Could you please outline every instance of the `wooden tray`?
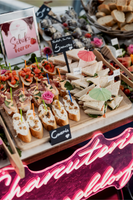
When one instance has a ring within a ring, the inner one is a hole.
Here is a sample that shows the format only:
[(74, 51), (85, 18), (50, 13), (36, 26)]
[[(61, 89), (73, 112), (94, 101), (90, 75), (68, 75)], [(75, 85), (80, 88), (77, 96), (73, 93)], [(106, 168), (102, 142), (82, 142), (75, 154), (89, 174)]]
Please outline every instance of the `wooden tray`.
[[(42, 139), (36, 139), (36, 138), (32, 136), (32, 139), (30, 143), (25, 143), (22, 141), (17, 137), (15, 137), (15, 132), (13, 128), (12, 122), (12, 118), (8, 115), (6, 114), (4, 110), (1, 110), (1, 114), (4, 120), (6, 125), (11, 133), (16, 144), (18, 148), (19, 148), (22, 150), (26, 150), (32, 148), (41, 144), (49, 141), (50, 139), (49, 132), (44, 129), (44, 135)], [(72, 133), (80, 129), (81, 129), (86, 126), (91, 125), (98, 122), (99, 120), (102, 123), (103, 120), (107, 120), (101, 116), (102, 117), (95, 118), (91, 118), (87, 115), (86, 115), (82, 109), (80, 109), (81, 113), (81, 118), (79, 122), (77, 122), (70, 120), (69, 121), (70, 126), (72, 135), (74, 134)], [(121, 95), (124, 97), (123, 100), (120, 105), (116, 110), (112, 110), (108, 109), (106, 114), (106, 118), (108, 118), (112, 116), (123, 112), (131, 108), (132, 104), (125, 94), (121, 91), (120, 90), (119, 95)], [(37, 109), (35, 109), (35, 110), (37, 114)], [(89, 133), (89, 128), (88, 131)]]

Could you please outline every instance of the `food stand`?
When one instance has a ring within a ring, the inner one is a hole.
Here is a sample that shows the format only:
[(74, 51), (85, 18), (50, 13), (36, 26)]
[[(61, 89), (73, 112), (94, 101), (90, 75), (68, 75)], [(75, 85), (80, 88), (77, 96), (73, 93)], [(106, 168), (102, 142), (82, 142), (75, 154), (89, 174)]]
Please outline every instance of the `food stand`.
[[(21, 179), (23, 176), (16, 174), (13, 167), (9, 165), (9, 161), (0, 161), (0, 184), (2, 184), (0, 191), (0, 199), (13, 199), (17, 197), (19, 199), (25, 198), (61, 199), (67, 200), (74, 199), (85, 199), (109, 187), (113, 186), (117, 189), (124, 187), (131, 177), (132, 173), (133, 160), (132, 155), (132, 135), (133, 133), (132, 126), (122, 131), (120, 135), (114, 137), (113, 132), (114, 129), (122, 126), (131, 122), (133, 118), (132, 115), (133, 108), (132, 104), (126, 95), (121, 90), (118, 94), (123, 96), (123, 100), (119, 107), (112, 111), (107, 111), (105, 119), (103, 116), (96, 118), (91, 118), (86, 115), (82, 109), (80, 111), (81, 119), (77, 122), (69, 119), (71, 138), (69, 138), (68, 134), (65, 135), (63, 131), (57, 137), (64, 134), (67, 140), (65, 140), (52, 146), (50, 142), (50, 138), (49, 131), (44, 131), (45, 135), (40, 140), (33, 137), (30, 143), (25, 143), (17, 137), (13, 128), (12, 118), (1, 109), (1, 115), (2, 117), (1, 122), (7, 134), (11, 133), (16, 145), (23, 151), (21, 159), (24, 165), (25, 174), (25, 178)], [(70, 157), (40, 171), (31, 171), (28, 167), (28, 165), (49, 156), (68, 148), (72, 147), (90, 139), (92, 139), (88, 143), (74, 152)], [(109, 140), (104, 137), (103, 134), (111, 130), (113, 138)], [(60, 100), (62, 103), (62, 99), (60, 96)], [(16, 169), (20, 169), (19, 165)], [(34, 112), (37, 112), (36, 107)], [(115, 162), (112, 161), (116, 158)], [(127, 156), (128, 153), (131, 156)], [(3, 188), (3, 182), (5, 185)], [(10, 135), (8, 141), (10, 140)]]

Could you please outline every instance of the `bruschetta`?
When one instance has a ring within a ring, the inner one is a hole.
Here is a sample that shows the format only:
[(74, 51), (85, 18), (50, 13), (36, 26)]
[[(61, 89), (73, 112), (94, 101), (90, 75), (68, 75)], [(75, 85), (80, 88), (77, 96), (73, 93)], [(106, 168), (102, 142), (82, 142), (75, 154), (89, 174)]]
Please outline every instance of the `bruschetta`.
[(5, 73), (6, 79), (7, 77), (7, 82), (10, 87), (15, 88), (19, 87), (19, 79), (18, 72), (14, 70), (10, 71), (11, 70), (7, 70)]
[(14, 90), (13, 96), (16, 102), (18, 109), (22, 109), (23, 112), (27, 112), (26, 111), (31, 109), (31, 98), (32, 100), (31, 94), (28, 93), (26, 89), (25, 88), (23, 92), (23, 88), (20, 88), (18, 89), (15, 91)]
[(54, 77), (52, 76), (56, 75), (56, 70), (55, 65), (51, 62), (44, 60), (42, 60), (41, 64), (42, 64), (45, 74), (48, 73), (49, 77)]
[(33, 111), (34, 110), (28, 110), (26, 114), (26, 119), (27, 121), (32, 135), (37, 138), (40, 139), (43, 137), (43, 128), (42, 124), (40, 120), (36, 114), (35, 112), (35, 117)]
[(52, 130), (57, 128), (57, 127), (56, 123), (55, 118), (49, 107), (48, 107), (45, 109), (43, 104), (41, 104), (38, 109), (39, 117), (41, 120), (45, 129), (48, 131)]
[(63, 104), (57, 100), (54, 100), (52, 104), (52, 111), (55, 117), (56, 121), (56, 123), (60, 126), (64, 126), (68, 124), (69, 123), (68, 120), (68, 116), (66, 110), (64, 108)]
[(31, 65), (30, 66), (30, 67), (34, 76), (35, 81), (38, 80), (36, 81), (40, 81), (44, 78), (45, 74), (43, 67), (40, 62), (39, 64), (38, 62), (38, 67), (36, 63), (35, 63)]
[(11, 116), (15, 113), (18, 113), (18, 109), (14, 98), (12, 100), (11, 97), (10, 93), (7, 92), (3, 93), (5, 92), (1, 92), (0, 95), (0, 105), (5, 111), (9, 116)]
[(79, 121), (80, 119), (80, 109), (77, 103), (73, 98), (71, 103), (70, 97), (71, 96), (67, 95), (63, 98), (63, 103), (66, 111), (67, 111), (69, 119), (76, 121)]
[(21, 115), (19, 113), (15, 113), (13, 116), (13, 127), (16, 133), (16, 134), (18, 137), (19, 138), (24, 142), (27, 143), (31, 142), (31, 134), (30, 132), (28, 123), (24, 120), (23, 115), (22, 117), (22, 121), (21, 119)]
[(28, 66), (27, 68), (23, 68), (23, 69), (19, 71), (19, 75), (21, 80), (24, 84), (25, 86), (29, 86), (33, 81), (33, 75), (31, 70)]

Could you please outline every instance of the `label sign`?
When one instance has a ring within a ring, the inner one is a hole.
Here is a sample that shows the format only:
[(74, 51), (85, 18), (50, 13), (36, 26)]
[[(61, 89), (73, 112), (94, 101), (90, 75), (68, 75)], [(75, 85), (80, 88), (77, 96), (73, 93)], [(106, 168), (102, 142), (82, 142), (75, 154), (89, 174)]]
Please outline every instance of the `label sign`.
[(51, 8), (46, 6), (46, 5), (43, 4), (36, 13), (36, 17), (38, 17), (40, 19), (44, 19), (48, 14), (51, 10)]
[(52, 46), (53, 50), (53, 51), (55, 54), (68, 51), (73, 49), (73, 47), (72, 36), (70, 35), (71, 36), (66, 36), (61, 38), (55, 39), (51, 41)]
[(74, 68), (73, 70), (73, 74), (76, 75), (83, 73), (82, 72), (82, 71), (81, 67), (77, 67), (79, 68)]
[(114, 75), (110, 75), (112, 76), (108, 76), (108, 82), (115, 80), (114, 79)]
[(63, 126), (59, 128), (53, 130), (48, 133), (50, 133), (51, 143), (53, 145), (69, 139), (71, 138), (71, 133), (69, 124), (64, 126)]
[(115, 76), (119, 76), (120, 74), (120, 69), (115, 70), (113, 71), (114, 75)]
[(38, 50), (39, 50), (36, 33), (33, 17), (29, 17), (17, 20), (16, 20), (6, 23), (1, 24), (1, 29), (2, 35), (4, 42), (5, 47), (8, 59), (16, 58), (17, 57), (34, 52)]
[(122, 49), (118, 49), (117, 51), (116, 49), (116, 57), (121, 56), (122, 56)]
[(118, 39), (116, 38), (114, 39), (112, 39), (111, 42), (113, 46), (118, 44)]

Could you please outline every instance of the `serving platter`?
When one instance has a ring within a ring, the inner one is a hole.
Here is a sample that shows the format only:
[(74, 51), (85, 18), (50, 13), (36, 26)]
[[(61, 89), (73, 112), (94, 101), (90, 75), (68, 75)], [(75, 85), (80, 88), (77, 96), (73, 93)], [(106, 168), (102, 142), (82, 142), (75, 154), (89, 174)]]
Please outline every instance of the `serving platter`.
[[(115, 115), (121, 113), (121, 114), (125, 111), (131, 108), (132, 104), (125, 94), (120, 90), (118, 94), (123, 96), (123, 100), (120, 105), (117, 109), (113, 110), (108, 109), (106, 113), (106, 118), (102, 117), (94, 118), (89, 117), (88, 115), (84, 113), (83, 109), (80, 108), (80, 113), (81, 117), (80, 121), (76, 122), (76, 121), (69, 120), (70, 127), (72, 136), (71, 141), (73, 138), (73, 133), (78, 130), (81, 129), (86, 126), (92, 126), (90, 125), (95, 124), (100, 121), (101, 121), (101, 123), (105, 120), (113, 116), (115, 117)], [(16, 138), (16, 134), (13, 128), (12, 117), (6, 114), (4, 110), (1, 110), (1, 114), (3, 119), (11, 134), (15, 142), (16, 146), (22, 150), (27, 150), (44, 143), (49, 142), (50, 142), (50, 136), (48, 131), (44, 129), (44, 134), (42, 139), (38, 139), (32, 136), (32, 139), (30, 143), (25, 143), (22, 141), (17, 137)], [(35, 108), (35, 112), (38, 114), (37, 108)], [(62, 98), (60, 98), (61, 103), (62, 102)], [(23, 116), (25, 117), (25, 113)], [(88, 131), (89, 133), (89, 129), (88, 127)]]

